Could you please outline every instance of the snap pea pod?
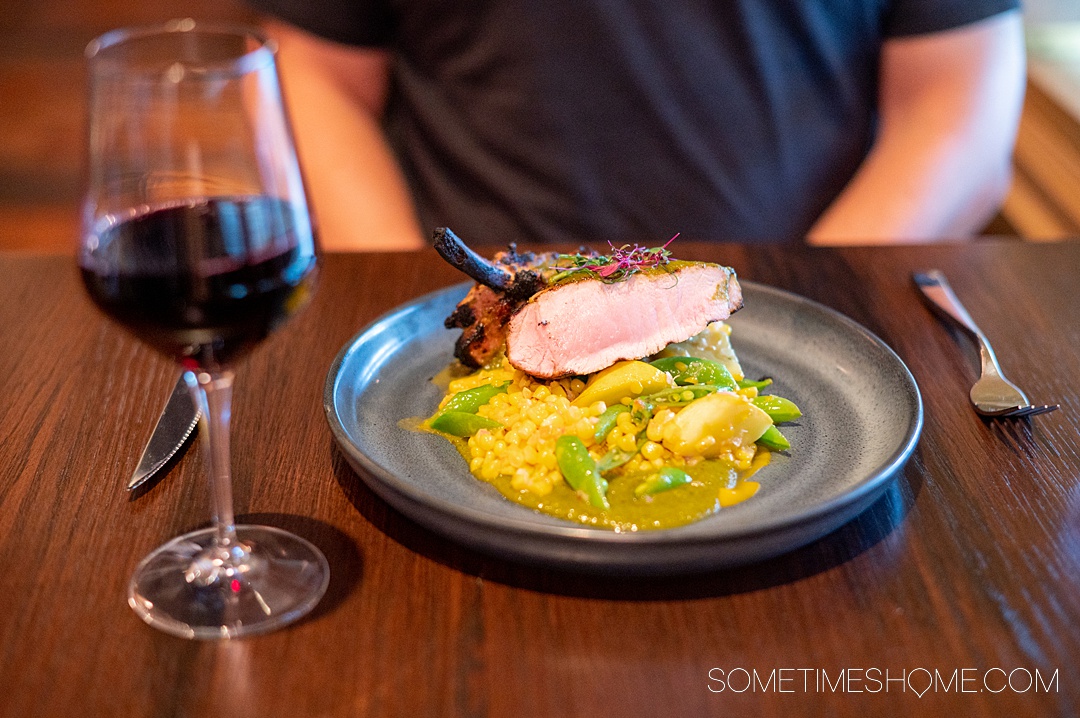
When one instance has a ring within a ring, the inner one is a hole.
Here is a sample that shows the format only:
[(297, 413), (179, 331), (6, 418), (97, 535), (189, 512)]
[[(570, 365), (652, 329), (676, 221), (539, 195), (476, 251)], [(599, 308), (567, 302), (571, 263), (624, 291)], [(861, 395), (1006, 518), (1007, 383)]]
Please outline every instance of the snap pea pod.
[(613, 449), (606, 453), (597, 464), (597, 470), (603, 474), (608, 472), (625, 464), (636, 455), (636, 451), (632, 452), (625, 451), (618, 449)]
[(654, 406), (643, 397), (639, 397), (632, 402), (631, 409), (631, 417), (633, 422), (638, 426), (646, 427), (653, 414)]
[(641, 402), (649, 408), (650, 412), (662, 406), (680, 406), (689, 403), (694, 400), (715, 392), (726, 389), (726, 387), (715, 385), (687, 385), (664, 390), (641, 398)]
[(473, 435), (482, 429), (491, 429), (502, 428), (502, 424), (493, 420), (472, 413), (461, 411), (444, 411), (431, 420), (430, 427), (435, 430), (458, 437), (467, 437)]
[(509, 383), (505, 382), (500, 384), (486, 384), (455, 393), (440, 411), (440, 413), (458, 411), (456, 412), (476, 413), (480, 406), (484, 405), (497, 394), (506, 393)]
[(774, 426), (770, 426), (755, 442), (771, 450), (784, 451), (790, 449), (790, 443), (786, 437)]
[(772, 419), (774, 423), (781, 423), (791, 421), (798, 418), (802, 415), (801, 411), (798, 406), (786, 398), (774, 395), (759, 395), (751, 400), (753, 404), (767, 413)]
[(601, 476), (596, 464), (582, 441), (575, 435), (564, 435), (557, 438), (555, 452), (558, 466), (568, 484), (576, 491), (584, 493), (593, 507), (600, 509), (610, 508), (607, 496), (608, 482)]
[(713, 360), (696, 357), (665, 357), (651, 362), (652, 366), (671, 374), (677, 384), (682, 385), (711, 385), (733, 390), (737, 388), (737, 384), (727, 367), (721, 363)]
[(773, 382), (771, 378), (766, 377), (766, 378), (757, 381), (753, 380), (744, 379), (737, 382), (738, 387), (742, 389), (753, 388), (762, 389), (772, 384)]
[(635, 449), (632, 451), (626, 451), (619, 449), (613, 449), (607, 452), (601, 459), (597, 466), (598, 470), (602, 475), (627, 463), (636, 455), (647, 440), (643, 435), (639, 435)]
[(503, 425), (493, 419), (487, 419), (479, 415), (471, 414), (467, 411), (444, 411), (431, 420), (431, 428), (436, 431), (440, 431), (451, 436), (471, 436), (482, 429), (501, 429)]
[(594, 440), (598, 443), (604, 441), (611, 429), (615, 427), (619, 414), (630, 411), (630, 407), (623, 404), (616, 404), (609, 407), (601, 414), (595, 427)]
[(684, 471), (675, 467), (665, 467), (658, 472), (649, 476), (646, 480), (640, 483), (634, 490), (635, 497), (640, 498), (644, 496), (651, 495), (670, 490), (691, 483), (693, 479)]

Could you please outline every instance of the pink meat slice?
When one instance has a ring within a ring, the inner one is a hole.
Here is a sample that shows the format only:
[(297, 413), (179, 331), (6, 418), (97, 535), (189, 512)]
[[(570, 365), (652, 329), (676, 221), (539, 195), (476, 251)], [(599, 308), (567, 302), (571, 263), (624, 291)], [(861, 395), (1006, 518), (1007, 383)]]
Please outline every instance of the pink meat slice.
[(638, 359), (655, 353), (670, 343), (683, 341), (700, 332), (711, 322), (725, 319), (742, 306), (742, 293), (733, 269), (714, 264), (694, 263), (681, 266), (670, 272), (637, 273), (625, 281), (606, 283), (596, 278), (547, 287), (532, 297), (510, 318), (506, 340), (507, 358), (513, 366), (535, 377), (548, 379), (597, 372), (623, 359)]

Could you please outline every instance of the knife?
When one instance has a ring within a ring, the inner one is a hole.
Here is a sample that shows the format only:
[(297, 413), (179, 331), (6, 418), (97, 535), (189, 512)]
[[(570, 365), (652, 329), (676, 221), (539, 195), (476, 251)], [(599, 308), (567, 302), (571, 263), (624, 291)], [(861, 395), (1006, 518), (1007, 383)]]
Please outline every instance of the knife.
[(170, 461), (185, 445), (196, 432), (201, 413), (195, 407), (190, 395), (183, 375), (180, 376), (160, 416), (140, 459), (138, 466), (127, 485), (127, 490), (131, 491), (141, 486)]

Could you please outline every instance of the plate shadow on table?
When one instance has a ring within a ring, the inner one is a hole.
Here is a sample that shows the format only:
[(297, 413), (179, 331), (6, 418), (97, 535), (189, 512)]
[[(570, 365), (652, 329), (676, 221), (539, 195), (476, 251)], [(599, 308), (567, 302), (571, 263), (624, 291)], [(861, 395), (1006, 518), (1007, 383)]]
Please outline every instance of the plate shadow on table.
[(923, 482), (917, 449), (908, 465), (873, 504), (855, 518), (826, 536), (788, 553), (753, 564), (681, 576), (647, 577), (604, 576), (518, 563), (485, 554), (460, 545), (414, 522), (379, 497), (352, 468), (337, 446), (332, 444), (334, 470), (337, 481), (350, 503), (374, 526), (407, 549), (455, 570), (483, 579), (535, 591), (577, 597), (635, 601), (717, 597), (751, 592), (798, 581), (840, 566), (876, 546), (902, 527), (920, 492)]

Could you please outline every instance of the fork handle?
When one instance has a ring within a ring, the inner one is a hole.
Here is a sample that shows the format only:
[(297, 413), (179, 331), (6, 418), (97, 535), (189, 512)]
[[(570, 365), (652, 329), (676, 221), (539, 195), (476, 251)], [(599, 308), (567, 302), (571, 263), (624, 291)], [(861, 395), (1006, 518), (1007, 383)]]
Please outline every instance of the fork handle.
[(913, 280), (933, 308), (954, 321), (973, 335), (980, 345), (980, 355), (983, 373), (1001, 376), (1001, 370), (989, 341), (973, 320), (952, 290), (941, 270), (933, 269), (926, 272), (913, 274)]

